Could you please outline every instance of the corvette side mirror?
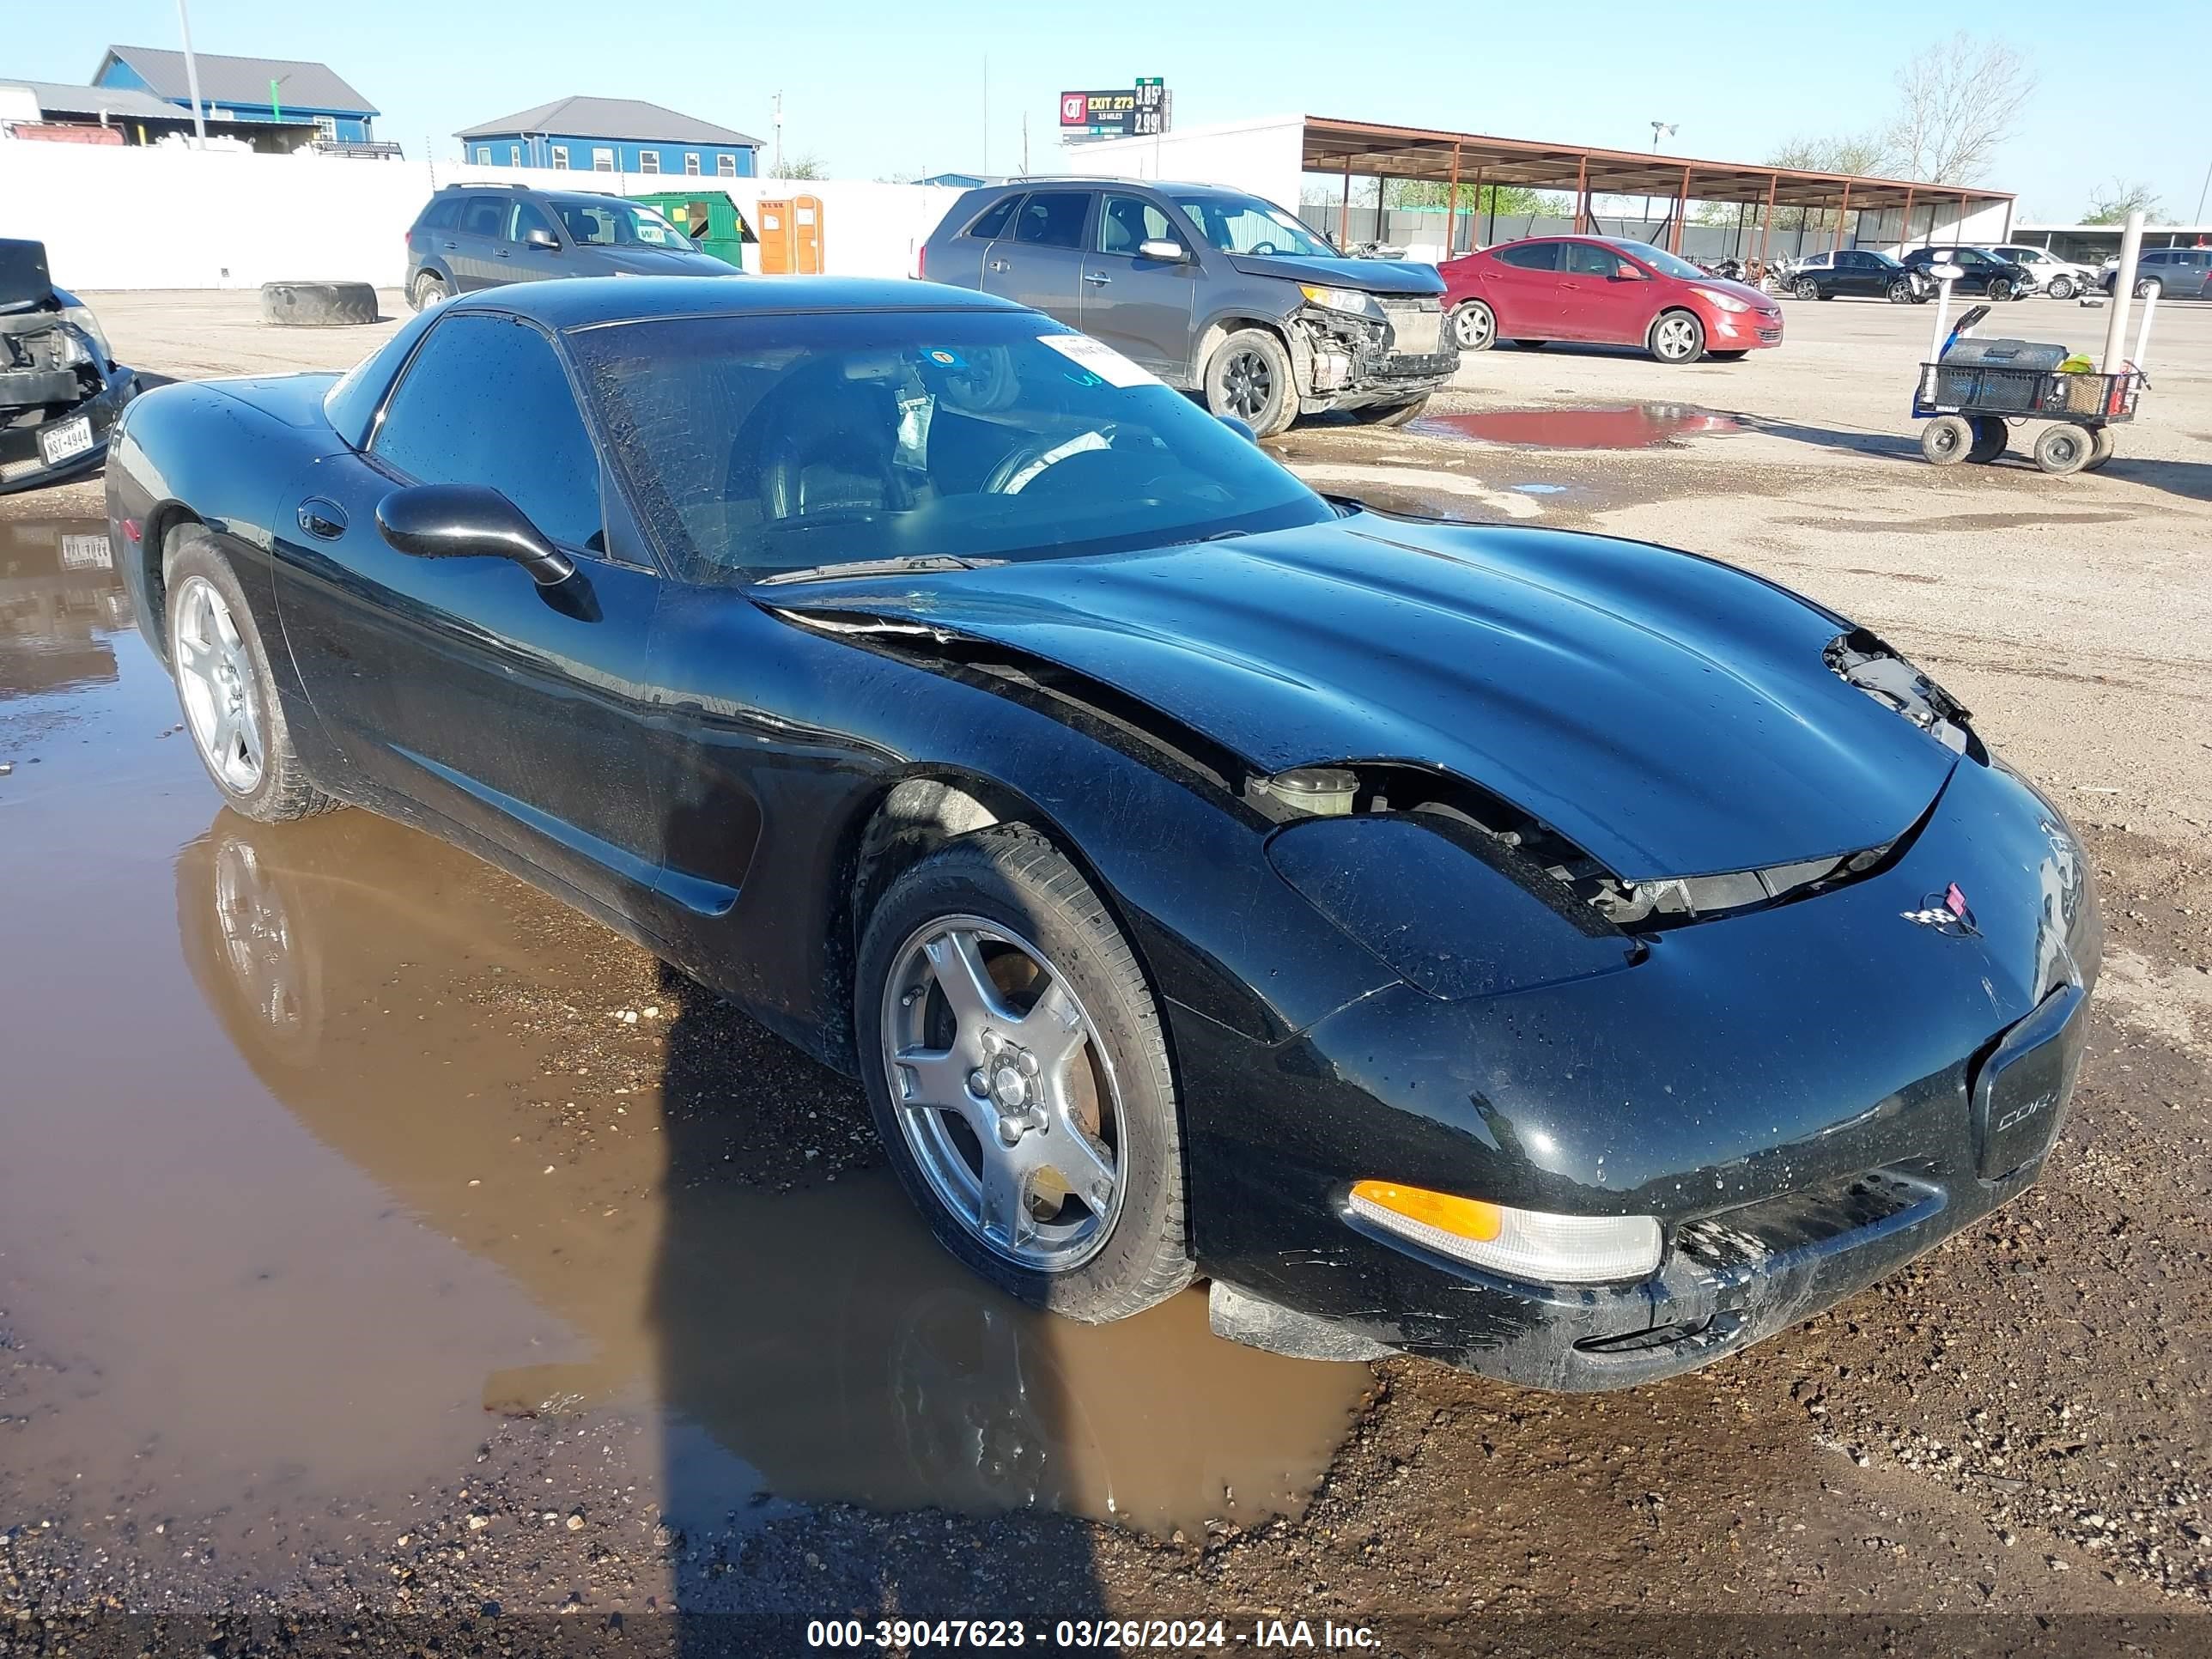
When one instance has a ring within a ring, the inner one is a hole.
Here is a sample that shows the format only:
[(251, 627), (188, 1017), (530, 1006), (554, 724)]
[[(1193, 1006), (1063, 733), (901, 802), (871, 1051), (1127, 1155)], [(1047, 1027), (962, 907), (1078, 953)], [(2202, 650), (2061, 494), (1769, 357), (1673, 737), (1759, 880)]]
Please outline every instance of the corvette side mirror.
[(522, 566), (542, 587), (567, 581), (576, 572), (573, 559), (556, 548), (501, 492), (483, 485), (428, 484), (398, 489), (378, 503), (375, 518), (384, 539), (398, 551), (422, 558), (501, 557)]
[(533, 249), (558, 252), (559, 242), (552, 231), (538, 226), (526, 232), (523, 240), (525, 245)]

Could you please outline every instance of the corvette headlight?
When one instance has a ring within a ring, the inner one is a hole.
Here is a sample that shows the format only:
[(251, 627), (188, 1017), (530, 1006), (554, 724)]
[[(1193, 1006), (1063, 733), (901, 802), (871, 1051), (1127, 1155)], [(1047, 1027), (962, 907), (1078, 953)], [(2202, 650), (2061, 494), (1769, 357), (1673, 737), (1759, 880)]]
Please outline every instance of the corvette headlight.
[(1301, 285), (1300, 291), (1309, 303), (1322, 308), (1371, 319), (1380, 319), (1382, 313), (1379, 304), (1372, 295), (1361, 291), (1314, 285)]
[(1351, 1188), (1348, 1205), (1352, 1213), (1382, 1230), (1433, 1251), (1514, 1279), (1540, 1283), (1592, 1283), (1644, 1279), (1658, 1267), (1663, 1253), (1661, 1229), (1656, 1218), (1569, 1216), (1529, 1211), (1378, 1180), (1361, 1180)]
[(92, 341), (97, 351), (100, 365), (104, 367), (112, 362), (112, 356), (104, 334), (89, 307), (76, 305), (64, 307), (61, 313), (62, 319), (82, 331)]
[(1619, 969), (1637, 958), (1638, 947), (1597, 912), (1539, 872), (1520, 868), (1505, 849), (1477, 848), (1475, 830), (1459, 839), (1452, 825), (1431, 826), (1425, 812), (1311, 817), (1277, 830), (1267, 843), (1267, 856), (1278, 874), (1349, 939), (1420, 990), (1443, 1000), (1498, 994)]
[(1722, 310), (1729, 313), (1744, 313), (1751, 308), (1747, 303), (1732, 295), (1712, 289), (1699, 287), (1693, 290), (1701, 297)]

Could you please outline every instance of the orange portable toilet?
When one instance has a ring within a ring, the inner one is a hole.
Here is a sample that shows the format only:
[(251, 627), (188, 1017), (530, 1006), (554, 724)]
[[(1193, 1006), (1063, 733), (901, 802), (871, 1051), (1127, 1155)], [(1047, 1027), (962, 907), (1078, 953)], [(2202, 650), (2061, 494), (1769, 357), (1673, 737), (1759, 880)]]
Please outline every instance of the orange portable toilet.
[(811, 194), (786, 198), (763, 199), (758, 204), (761, 269), (763, 274), (820, 274), (823, 269), (822, 250), (823, 210), (819, 198)]

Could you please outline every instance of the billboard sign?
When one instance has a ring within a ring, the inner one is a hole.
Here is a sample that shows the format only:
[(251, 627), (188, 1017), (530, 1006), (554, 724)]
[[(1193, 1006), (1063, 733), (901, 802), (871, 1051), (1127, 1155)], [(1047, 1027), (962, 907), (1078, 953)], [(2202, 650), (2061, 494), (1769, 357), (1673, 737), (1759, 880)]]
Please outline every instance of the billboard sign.
[(1063, 137), (1153, 136), (1169, 130), (1172, 100), (1160, 77), (1139, 77), (1131, 88), (1106, 90), (1065, 91), (1059, 97), (1060, 126)]

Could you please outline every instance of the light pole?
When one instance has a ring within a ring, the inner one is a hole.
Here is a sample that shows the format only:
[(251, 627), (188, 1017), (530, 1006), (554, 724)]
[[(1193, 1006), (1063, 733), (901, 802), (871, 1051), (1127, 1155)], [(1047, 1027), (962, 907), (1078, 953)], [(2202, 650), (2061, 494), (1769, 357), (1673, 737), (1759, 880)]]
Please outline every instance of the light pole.
[(191, 46), (186, 0), (178, 0), (183, 48), (196, 137), (198, 146), (204, 150), (205, 143), (205, 126), (197, 74), (196, 58)]
[[(1653, 149), (1656, 156), (1663, 137), (1670, 137), (1679, 130), (1678, 125), (1654, 119), (1650, 124), (1653, 132)], [(1652, 198), (1647, 193), (1643, 217), (1645, 229), (1650, 230), (1649, 217)]]
[(782, 176), (783, 161), (781, 140), (782, 128), (782, 93), (779, 90), (773, 96), (772, 106), (774, 130), (774, 151), (773, 174), (779, 179)]
[(2201, 187), (2199, 203), (2194, 222), (2202, 226), (2207, 194), (2212, 191), (2212, 162), (2209, 162), (2204, 182)]

